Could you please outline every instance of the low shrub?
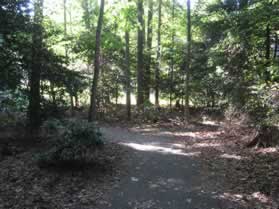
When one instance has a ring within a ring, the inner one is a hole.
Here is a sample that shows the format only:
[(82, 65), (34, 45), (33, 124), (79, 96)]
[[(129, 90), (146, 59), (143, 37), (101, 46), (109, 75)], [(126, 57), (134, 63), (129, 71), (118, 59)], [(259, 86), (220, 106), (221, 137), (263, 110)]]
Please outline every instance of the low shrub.
[(16, 90), (14, 91), (0, 91), (0, 128), (23, 128), (26, 124), (27, 116), (25, 112), (26, 112), (28, 104), (28, 100), (26, 95), (22, 91)]
[(85, 121), (70, 121), (65, 124), (64, 131), (53, 138), (50, 148), (44, 153), (38, 155), (37, 158), (40, 167), (60, 165), (62, 164), (66, 165), (79, 164), (85, 164), (92, 159), (97, 150), (103, 147), (103, 143), (102, 136), (99, 130), (94, 123), (89, 123)]
[(47, 120), (43, 123), (42, 128), (42, 132), (44, 136), (47, 136), (45, 137), (51, 136), (55, 134), (59, 134), (60, 130), (64, 131), (63, 130), (64, 128), (63, 123), (59, 120), (55, 118), (52, 118)]

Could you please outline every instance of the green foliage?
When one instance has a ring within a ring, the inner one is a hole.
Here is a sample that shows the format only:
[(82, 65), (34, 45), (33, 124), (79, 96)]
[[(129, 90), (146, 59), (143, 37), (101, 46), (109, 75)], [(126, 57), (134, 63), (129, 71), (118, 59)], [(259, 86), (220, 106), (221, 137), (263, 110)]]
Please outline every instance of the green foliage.
[(7, 1), (5, 0), (0, 2), (0, 34), (1, 38), (0, 51), (0, 90), (14, 90), (18, 88), (21, 83), (22, 79), (26, 78), (27, 67), (30, 60), (30, 44), (31, 26), (30, 17), (29, 0), (15, 1), (17, 0)]
[(17, 90), (13, 91), (7, 91), (9, 90), (5, 91), (0, 91), (0, 127), (14, 127), (21, 128), (25, 127), (26, 123), (26, 116), (25, 111), (26, 113), (28, 103), (28, 99), (25, 93), (21, 91)]
[(259, 103), (254, 110), (251, 115), (255, 116), (259, 116), (256, 118), (258, 123), (260, 120), (260, 125), (265, 125), (270, 126), (279, 124), (279, 105), (278, 101), (279, 97), (278, 92), (278, 86), (279, 85), (275, 84), (271, 86), (265, 86), (262, 90), (261, 88), (258, 94), (257, 93), (258, 98), (257, 102)]
[(26, 111), (28, 104), (28, 99), (26, 93), (22, 91), (18, 90), (13, 91), (9, 90), (5, 91), (0, 91), (0, 112), (4, 112), (6, 111), (13, 112)]
[(144, 119), (145, 120), (149, 122), (151, 121), (152, 122), (156, 123), (160, 118), (160, 113), (161, 111), (156, 106), (151, 104), (150, 102), (146, 102), (145, 105), (147, 106), (145, 106), (143, 115)]
[[(65, 124), (64, 129), (61, 134), (54, 137), (52, 144), (48, 151), (37, 156), (36, 157), (40, 166), (71, 165), (77, 163), (84, 164), (91, 160), (91, 157), (97, 149), (101, 149), (104, 144), (101, 133), (98, 128), (96, 128), (95, 124), (86, 122), (86, 121), (75, 120), (73, 121), (69, 121)], [(47, 123), (46, 126), (50, 127), (57, 130), (61, 125), (58, 121), (54, 120)]]
[(62, 122), (59, 120), (55, 118), (51, 118), (47, 120), (43, 123), (42, 130), (44, 130), (44, 134), (48, 136), (50, 135), (59, 134), (60, 131), (63, 131), (64, 126)]

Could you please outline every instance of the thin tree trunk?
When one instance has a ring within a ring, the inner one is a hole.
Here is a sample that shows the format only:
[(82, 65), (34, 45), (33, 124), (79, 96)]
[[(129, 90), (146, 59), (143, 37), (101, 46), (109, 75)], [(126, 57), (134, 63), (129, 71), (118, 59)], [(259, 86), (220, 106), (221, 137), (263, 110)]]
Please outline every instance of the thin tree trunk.
[(73, 29), (72, 25), (73, 27), (72, 14), (72, 1), (71, 4), (70, 3), (68, 11), (69, 15), (69, 30), (71, 35), (73, 35)]
[(118, 83), (116, 83), (115, 88), (115, 100), (116, 106), (118, 103), (118, 98), (119, 92)]
[(187, 0), (187, 52), (186, 63), (185, 68), (186, 66), (185, 73), (186, 71), (185, 88), (185, 106), (184, 115), (185, 121), (189, 122), (190, 117), (189, 106), (189, 96), (190, 92), (189, 85), (190, 78), (191, 62), (191, 23), (191, 7), (190, 0)]
[(75, 107), (78, 108), (79, 108), (80, 104), (79, 103), (79, 98), (77, 92), (75, 95)]
[(146, 63), (145, 82), (145, 101), (148, 102), (150, 101), (150, 89), (151, 71), (151, 60), (152, 42), (152, 35), (153, 30), (152, 28), (153, 10), (153, 0), (149, 0), (148, 3), (148, 13), (147, 32), (147, 54), (146, 59), (147, 57)]
[[(66, 42), (67, 38), (67, 0), (63, 0), (63, 4), (64, 18), (64, 39)], [(74, 105), (73, 96), (71, 92), (70, 94), (70, 103), (71, 115), (73, 118), (74, 114)], [(64, 47), (65, 47), (65, 54), (66, 60), (68, 63), (68, 51), (67, 42)]]
[(70, 99), (71, 111), (71, 115), (73, 118), (74, 114), (74, 99), (73, 95), (70, 95)]
[[(170, 81), (170, 99), (169, 97), (170, 101), (170, 110), (172, 107), (172, 101), (173, 87), (174, 71), (174, 45), (175, 31), (173, 27), (172, 29), (172, 35), (171, 42), (172, 40), (171, 53), (171, 67), (170, 78), (171, 76)], [(175, 15), (175, 0), (173, 0), (172, 5), (173, 3), (172, 8), (172, 28), (175, 23), (174, 21)]]
[(268, 69), (270, 65), (270, 56), (271, 52), (270, 47), (271, 43), (270, 34), (270, 24), (268, 23), (266, 27), (266, 53), (265, 57), (266, 59), (266, 63), (265, 76), (264, 74), (265, 78), (265, 82), (268, 83), (270, 80), (270, 74)]
[(139, 25), (138, 29), (137, 52), (137, 104), (139, 109), (143, 109), (144, 101), (144, 57), (143, 59), (144, 41), (145, 37), (144, 32), (144, 18), (143, 20), (144, 15), (143, 0), (137, 0), (138, 18)]
[(158, 22), (157, 39), (157, 64), (155, 72), (155, 104), (158, 108), (159, 106), (159, 92), (160, 76), (161, 58), (161, 16), (162, 4), (162, 0), (159, 0), (158, 11)]
[(130, 35), (128, 30), (126, 30), (125, 35), (125, 42), (126, 46), (125, 51), (126, 71), (126, 103), (127, 119), (130, 120), (131, 118), (131, 83), (130, 66)]
[(94, 63), (94, 73), (92, 87), (91, 92), (91, 96), (90, 107), (88, 117), (88, 121), (91, 122), (94, 120), (96, 120), (96, 116), (97, 110), (96, 111), (97, 97), (97, 89), (99, 77), (100, 67), (100, 56), (101, 38), (102, 26), (103, 22), (104, 10), (104, 0), (101, 0), (100, 10), (97, 27), (96, 34), (95, 54)]
[(41, 99), (40, 88), (41, 90), (40, 81), (41, 80), (42, 62), (41, 52), (43, 45), (43, 30), (42, 26), (43, 16), (43, 0), (36, 0), (34, 3), (34, 23), (32, 39), (33, 43), (32, 48), (32, 59), (30, 81), (30, 86), (29, 105), (28, 110), (29, 126), (31, 133), (35, 134), (38, 130), (40, 126), (42, 121), (40, 116), (41, 110), (41, 104), (40, 106)]
[(52, 83), (50, 83), (50, 88), (53, 105), (54, 104), (56, 103), (56, 94), (54, 88), (54, 84)]
[(278, 48), (278, 35), (279, 34), (275, 33), (275, 40), (274, 45), (275, 43), (274, 52), (274, 60), (277, 56)]
[[(64, 38), (66, 41), (67, 37), (67, 5), (66, 7), (67, 3), (67, 0), (65, 0), (63, 1), (64, 17)], [(67, 60), (68, 57), (68, 49), (66, 43), (65, 45), (65, 56)]]
[[(92, 29), (89, 9), (89, 3), (88, 1), (90, 0), (82, 0), (83, 16), (84, 16), (83, 18), (85, 23), (85, 27), (88, 33), (91, 32)], [(90, 66), (92, 63), (92, 57), (89, 55), (88, 54), (87, 61), (87, 72), (90, 73), (91, 69), (90, 70)]]

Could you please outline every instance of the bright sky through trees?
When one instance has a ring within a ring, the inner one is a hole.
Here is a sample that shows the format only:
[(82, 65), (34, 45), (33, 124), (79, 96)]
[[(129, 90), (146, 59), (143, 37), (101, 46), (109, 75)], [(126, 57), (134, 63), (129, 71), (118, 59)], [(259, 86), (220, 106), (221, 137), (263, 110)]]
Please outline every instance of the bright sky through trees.
[[(52, 18), (58, 22), (63, 22), (63, 18), (62, 14), (59, 14), (58, 11), (60, 11), (61, 8), (63, 8), (63, 0), (45, 0), (45, 9), (44, 13)], [(187, 0), (177, 0), (180, 4), (186, 7), (186, 4)], [(106, 0), (106, 4), (111, 4), (116, 1), (120, 1), (118, 0)], [(193, 7), (196, 3), (199, 0), (191, 0), (191, 6)], [(68, 4), (69, 3), (73, 2), (73, 0), (68, 0)], [(75, 14), (75, 16), (80, 16), (79, 14)]]

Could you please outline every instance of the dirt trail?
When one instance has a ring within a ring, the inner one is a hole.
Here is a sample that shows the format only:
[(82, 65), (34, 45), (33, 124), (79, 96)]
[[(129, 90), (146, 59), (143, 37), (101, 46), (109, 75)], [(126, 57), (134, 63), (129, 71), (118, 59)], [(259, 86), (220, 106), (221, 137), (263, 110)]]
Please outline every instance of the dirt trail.
[[(195, 132), (189, 132), (186, 133), (149, 127), (139, 128), (103, 127), (102, 130), (106, 139), (120, 144), (129, 148), (126, 168), (128, 171), (127, 175), (119, 180), (119, 184), (115, 186), (108, 195), (111, 199), (107, 202), (103, 202), (98, 208), (107, 209), (183, 209), (188, 209), (236, 208), (243, 208), (238, 203), (226, 198), (222, 198), (219, 192), (209, 189), (204, 190), (204, 185), (208, 183), (208, 177), (203, 168), (203, 163), (198, 160), (200, 152), (186, 148), (185, 140), (191, 140), (196, 137)], [(213, 130), (206, 130), (217, 133), (218, 129), (213, 127)]]

